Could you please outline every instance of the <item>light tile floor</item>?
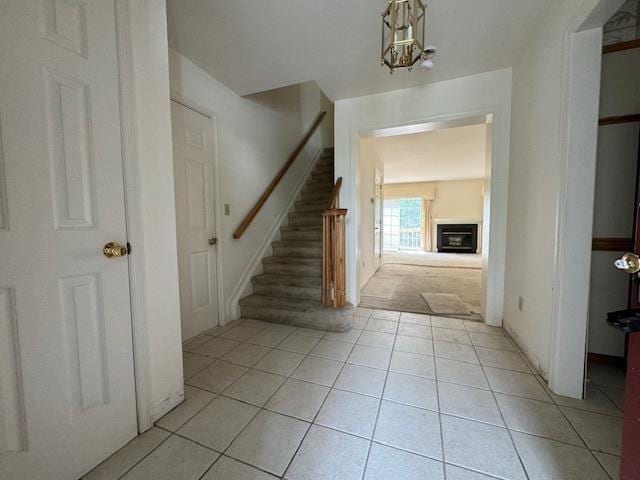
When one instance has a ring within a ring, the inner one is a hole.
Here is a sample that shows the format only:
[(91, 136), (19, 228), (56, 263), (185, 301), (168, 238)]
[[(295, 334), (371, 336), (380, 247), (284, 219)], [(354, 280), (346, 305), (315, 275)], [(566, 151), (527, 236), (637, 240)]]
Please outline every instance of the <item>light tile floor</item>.
[(356, 309), (353, 329), (343, 335), (243, 319), (213, 330), (184, 344), (185, 401), (157, 422), (156, 426), (130, 443), (86, 476), (87, 480), (105, 479), (263, 480), (281, 478), (292, 480), (355, 479), (515, 480), (562, 479), (598, 480), (616, 479), (619, 461), (623, 378), (619, 372), (597, 365), (590, 366), (587, 399), (581, 401), (553, 395), (504, 331), (480, 323), (405, 313)]

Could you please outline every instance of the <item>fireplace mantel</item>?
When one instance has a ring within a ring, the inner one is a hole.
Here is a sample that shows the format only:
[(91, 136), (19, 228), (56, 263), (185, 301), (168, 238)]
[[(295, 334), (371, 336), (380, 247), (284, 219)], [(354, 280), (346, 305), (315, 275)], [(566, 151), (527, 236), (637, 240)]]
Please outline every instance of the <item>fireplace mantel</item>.
[(455, 218), (432, 218), (432, 222), (435, 224), (441, 223), (442, 224), (481, 224), (483, 223), (482, 219)]

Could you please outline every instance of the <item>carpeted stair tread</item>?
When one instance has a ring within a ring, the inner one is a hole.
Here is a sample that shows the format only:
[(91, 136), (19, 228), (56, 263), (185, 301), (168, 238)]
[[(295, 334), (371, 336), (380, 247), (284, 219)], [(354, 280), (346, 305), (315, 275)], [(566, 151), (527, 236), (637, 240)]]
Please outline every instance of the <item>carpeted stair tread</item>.
[(251, 279), (253, 294), (243, 298), (239, 301), (242, 316), (277, 323), (335, 331), (345, 331), (351, 328), (352, 308), (351, 304), (339, 310), (326, 308), (321, 303), (323, 257), (322, 256), (322, 211), (326, 209), (334, 184), (333, 150), (326, 150), (307, 179), (299, 197), (288, 214), (288, 225), (280, 227), (280, 239), (271, 243), (273, 255), (262, 259), (263, 273), (255, 276)]
[(261, 274), (252, 278), (252, 283), (269, 284), (274, 284), (295, 286), (316, 287), (321, 288), (322, 277), (318, 275), (311, 276), (303, 275), (289, 275), (267, 274)]
[(266, 296), (254, 294), (240, 299), (240, 306), (250, 306), (264, 308), (273, 308), (291, 311), (297, 311), (302, 312), (320, 309), (324, 308), (323, 307), (320, 301), (294, 298), (280, 297)]
[(285, 263), (303, 265), (309, 265), (313, 266), (317, 265), (321, 266), (323, 261), (316, 258), (287, 257), (272, 256), (270, 257), (265, 257), (262, 261), (262, 263)]

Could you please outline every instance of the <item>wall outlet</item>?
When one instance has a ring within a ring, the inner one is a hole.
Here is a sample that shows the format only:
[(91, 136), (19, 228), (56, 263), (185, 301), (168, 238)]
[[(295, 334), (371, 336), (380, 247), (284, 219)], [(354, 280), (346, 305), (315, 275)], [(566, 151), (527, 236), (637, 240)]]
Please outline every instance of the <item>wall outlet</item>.
[(523, 306), (524, 300), (522, 296), (518, 296), (518, 310), (522, 312), (523, 312)]
[(224, 204), (224, 215), (226, 216), (230, 215), (230, 204)]

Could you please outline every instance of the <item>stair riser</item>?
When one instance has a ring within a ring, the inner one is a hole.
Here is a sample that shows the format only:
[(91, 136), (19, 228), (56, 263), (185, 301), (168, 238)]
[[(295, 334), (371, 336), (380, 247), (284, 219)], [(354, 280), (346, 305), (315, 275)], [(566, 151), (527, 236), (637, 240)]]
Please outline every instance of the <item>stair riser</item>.
[(313, 312), (309, 313), (284, 310), (273, 308), (264, 308), (249, 306), (241, 306), (241, 313), (243, 318), (250, 318), (274, 323), (278, 323), (307, 328), (312, 328), (337, 332), (348, 331), (351, 327), (351, 318), (326, 318), (329, 316)]
[(263, 269), (264, 273), (271, 274), (296, 275), (305, 275), (312, 276), (316, 275), (318, 276), (322, 274), (322, 267), (319, 265), (304, 265), (296, 264), (274, 263), (267, 264), (263, 264)]
[(326, 172), (312, 173), (312, 175), (306, 180), (309, 182), (311, 181), (318, 182), (320, 181), (328, 183), (335, 183), (334, 177), (334, 173), (332, 171), (330, 172)]
[(320, 230), (302, 231), (304, 230), (298, 231), (285, 231), (281, 232), (281, 236), (282, 240), (301, 240), (322, 241), (322, 233)]
[(317, 184), (311, 183), (313, 184), (307, 184), (305, 188), (304, 189), (305, 192), (311, 192), (315, 193), (320, 192), (324, 192), (328, 195), (330, 195), (333, 188), (333, 184), (328, 183), (326, 184)]
[(330, 191), (325, 191), (317, 192), (307, 191), (306, 189), (302, 191), (302, 201), (308, 202), (317, 201), (323, 201), (328, 202), (330, 197), (331, 193)]
[(289, 226), (318, 226), (322, 224), (322, 220), (321, 216), (312, 216), (308, 217), (289, 217)]
[(328, 171), (330, 170), (324, 171), (316, 171), (312, 172), (311, 176), (311, 180), (316, 181), (322, 181), (333, 182), (334, 178), (334, 174), (333, 171)]
[(322, 248), (310, 247), (273, 247), (274, 256), (291, 257), (316, 258), (322, 258)]
[(332, 165), (324, 165), (315, 168), (312, 173), (312, 178), (328, 176), (334, 177), (334, 170)]
[(301, 298), (303, 299), (321, 301), (321, 289), (318, 287), (303, 287), (287, 285), (263, 284), (253, 284), (253, 293), (259, 295), (274, 296), (292, 298)]
[(326, 187), (327, 185), (331, 185), (331, 186), (335, 185), (335, 182), (333, 181), (333, 177), (327, 177), (329, 176), (325, 177), (321, 177), (311, 178), (307, 181), (306, 186), (309, 187), (321, 187), (319, 186)]
[(320, 289), (322, 280), (320, 275), (307, 276), (293, 275), (271, 275), (263, 273), (252, 278), (251, 281), (253, 285), (266, 285), (287, 286), (307, 288), (316, 289)]
[(315, 214), (320, 214), (327, 206), (327, 202), (314, 203), (296, 205), (294, 209), (295, 213), (307, 212), (311, 212)]

